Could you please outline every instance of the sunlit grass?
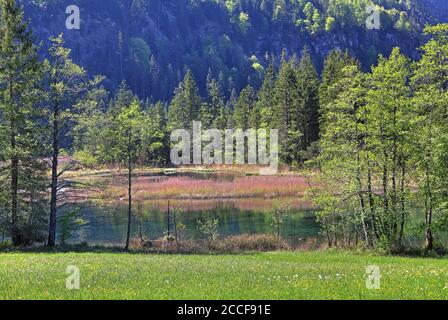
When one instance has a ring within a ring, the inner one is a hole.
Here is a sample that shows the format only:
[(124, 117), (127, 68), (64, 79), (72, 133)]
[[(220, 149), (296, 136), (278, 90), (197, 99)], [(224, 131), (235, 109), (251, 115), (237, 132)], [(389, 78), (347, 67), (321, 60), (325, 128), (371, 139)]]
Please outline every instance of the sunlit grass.
[[(448, 299), (448, 264), (446, 259), (389, 257), (347, 252), (317, 251), (315, 252), (284, 252), (241, 255), (156, 255), (109, 253), (83, 253), (55, 254), (17, 253), (0, 255), (0, 298), (5, 299)], [(374, 264), (381, 268), (381, 290), (367, 290), (365, 283), (365, 271), (367, 266)], [(72, 291), (65, 288), (66, 269), (69, 264), (79, 266), (81, 273), (81, 289)]]

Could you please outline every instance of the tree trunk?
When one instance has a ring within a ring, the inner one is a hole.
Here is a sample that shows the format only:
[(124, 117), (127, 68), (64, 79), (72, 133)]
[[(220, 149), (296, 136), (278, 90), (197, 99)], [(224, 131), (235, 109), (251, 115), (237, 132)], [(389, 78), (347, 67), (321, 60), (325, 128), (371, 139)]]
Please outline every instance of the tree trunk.
[[(11, 111), (10, 128), (11, 132), (10, 137), (10, 146), (12, 150), (11, 165), (11, 187), (10, 191), (11, 197), (11, 239), (14, 246), (21, 245), (21, 240), (20, 233), (18, 225), (18, 184), (19, 166), (19, 162), (18, 157), (16, 153), (16, 130), (17, 132), (15, 114), (16, 109)], [(9, 87), (9, 95), (10, 103), (13, 104), (13, 93), (12, 80), (10, 80)]]
[(431, 227), (427, 228), (425, 235), (426, 240), (426, 244), (425, 248), (428, 252), (429, 251), (433, 250), (434, 246), (433, 245), (433, 237)]
[(51, 184), (50, 209), (50, 221), (48, 241), (47, 245), (50, 247), (54, 247), (56, 244), (56, 238), (57, 216), (57, 202), (58, 180), (58, 168), (59, 146), (59, 106), (56, 102), (53, 117), (53, 130), (52, 161)]
[(377, 240), (380, 238), (378, 228), (377, 230), (376, 214), (374, 197), (373, 196), (372, 186), (371, 165), (369, 157), (367, 160), (367, 189), (369, 201), (370, 213), (370, 221), (372, 225), (374, 234)]
[(383, 234), (385, 234), (386, 235), (388, 240), (390, 240), (390, 232), (391, 232), (389, 224), (390, 220), (389, 215), (388, 188), (388, 172), (386, 162), (387, 164), (387, 152), (388, 151), (384, 150), (385, 162), (383, 165), (383, 175), (382, 179), (383, 193), (383, 208), (384, 212), (383, 229)]
[(400, 190), (401, 196), (400, 194), (401, 218), (400, 224), (399, 239), (399, 243), (401, 246), (403, 239), (404, 229), (406, 217), (405, 212), (406, 208), (405, 199), (405, 187), (406, 167), (406, 162), (403, 155), (402, 156), (401, 163), (402, 167), (402, 171), (401, 182)]
[[(367, 140), (368, 136), (366, 135), (365, 141), (366, 145), (365, 148), (366, 152), (367, 174), (367, 189), (369, 205), (370, 211), (369, 218), (374, 236), (378, 241), (379, 237), (379, 232), (377, 226), (377, 222), (375, 202), (372, 189), (372, 164), (370, 159), (369, 150), (369, 146)], [(364, 123), (366, 133), (369, 131), (368, 125), (368, 121), (365, 120)], [(373, 235), (371, 240), (373, 245), (374, 240)], [(366, 118), (366, 116), (363, 117)]]
[(397, 175), (398, 167), (397, 163), (398, 159), (397, 141), (396, 126), (396, 107), (394, 107), (393, 114), (393, 124), (394, 132), (393, 136), (392, 157), (392, 192), (391, 196), (392, 208), (392, 235), (394, 242), (396, 242), (397, 236), (398, 225), (397, 223), (398, 219), (397, 214), (397, 204), (398, 200), (397, 193)]
[(131, 136), (129, 133), (128, 148), (128, 218), (127, 233), (125, 250), (127, 251), (129, 248), (130, 237), (131, 231), (132, 206), (132, 169), (131, 148)]
[(425, 246), (425, 250), (429, 251), (433, 249), (433, 244), (432, 223), (432, 215), (433, 211), (432, 204), (432, 196), (430, 180), (429, 173), (429, 169), (427, 166), (426, 171), (426, 198), (425, 205), (426, 209), (425, 226), (425, 238), (426, 242)]
[[(361, 177), (361, 156), (360, 158), (361, 147), (360, 145), (363, 141), (363, 139), (358, 137), (356, 156), (357, 165), (356, 170), (356, 178), (358, 186), (358, 190), (357, 191), (361, 209), (361, 217), (363, 230), (365, 241), (365, 245), (370, 247), (374, 245), (373, 244), (369, 235), (371, 227), (366, 219), (366, 207), (364, 198), (363, 193), (363, 187)], [(358, 126), (356, 126), (356, 132), (357, 136), (359, 135)]]
[(15, 153), (16, 143), (14, 130), (11, 134), (11, 146), (14, 154), (11, 160), (11, 220), (11, 237), (14, 247), (21, 244), (20, 234), (18, 224), (18, 165), (19, 161)]
[(356, 177), (358, 185), (358, 196), (361, 208), (361, 217), (365, 241), (365, 245), (370, 247), (374, 245), (373, 244), (370, 237), (369, 238), (370, 227), (367, 221), (366, 220), (366, 209), (365, 202), (364, 198), (362, 194), (363, 190), (362, 189), (362, 183), (360, 175), (361, 175), (360, 168), (359, 169), (360, 163), (359, 165), (360, 159), (359, 154), (358, 152), (357, 159), (358, 164), (357, 171), (357, 177)]

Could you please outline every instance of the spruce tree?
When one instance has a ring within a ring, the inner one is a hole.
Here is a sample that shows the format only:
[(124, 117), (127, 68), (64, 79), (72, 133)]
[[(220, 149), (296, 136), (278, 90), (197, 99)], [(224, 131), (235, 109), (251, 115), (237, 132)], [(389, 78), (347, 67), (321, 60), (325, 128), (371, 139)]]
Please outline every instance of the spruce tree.
[(179, 84), (169, 108), (169, 116), (170, 122), (169, 127), (172, 129), (192, 129), (192, 125), (193, 121), (200, 120), (200, 112), (202, 104), (201, 97), (199, 96), (198, 89), (196, 82), (190, 69), (185, 76), (183, 82)]
[(263, 83), (261, 88), (258, 93), (257, 109), (259, 110), (260, 114), (260, 128), (269, 129), (276, 129), (273, 127), (275, 116), (275, 106), (274, 93), (276, 77), (273, 63), (270, 64), (265, 73)]
[(318, 140), (319, 134), (319, 99), (318, 95), (319, 85), (319, 79), (310, 55), (308, 49), (304, 49), (300, 62), (297, 69), (297, 85), (299, 100), (298, 112), (296, 113), (297, 123), (302, 122), (300, 126), (303, 131), (302, 143), (301, 148), (304, 151), (314, 142)]
[(358, 63), (356, 61), (356, 60), (349, 55), (348, 52), (344, 52), (344, 53), (339, 50), (332, 50), (325, 59), (324, 66), (321, 77), (321, 83), (319, 89), (319, 102), (321, 113), (324, 112), (326, 106), (330, 103), (335, 99), (335, 95), (331, 95), (329, 90), (331, 86), (335, 84), (342, 76), (342, 72), (344, 67)]
[(254, 90), (251, 86), (248, 86), (242, 90), (239, 97), (238, 101), (236, 103), (234, 113), (234, 123), (236, 128), (239, 129), (246, 130), (250, 128), (250, 117), (254, 107), (256, 100), (256, 96)]
[[(38, 116), (36, 106), (40, 96), (41, 65), (38, 60), (38, 52), (33, 42), (33, 38), (27, 24), (24, 20), (22, 9), (12, 0), (0, 0), (0, 6), (1, 18), (2, 22), (0, 26), (0, 122), (1, 140), (0, 161), (6, 161), (0, 168), (1, 193), (0, 197), (7, 206), (6, 211), (10, 212), (10, 235), (14, 245), (19, 245), (26, 241), (23, 229), (27, 220), (26, 216), (28, 209), (32, 208), (32, 201), (39, 201), (42, 196), (42, 184), (45, 185), (45, 177), (41, 162), (36, 159), (43, 154), (39, 144), (40, 136), (38, 125)], [(30, 171), (34, 170), (34, 175), (29, 175)]]
[(59, 157), (61, 149), (61, 139), (64, 125), (74, 119), (73, 115), (74, 107), (79, 100), (88, 92), (90, 88), (97, 86), (102, 81), (102, 77), (98, 77), (92, 80), (89, 79), (85, 70), (81, 67), (75, 64), (70, 58), (70, 50), (64, 47), (64, 41), (61, 34), (55, 38), (51, 38), (52, 45), (49, 51), (50, 58), (44, 63), (48, 79), (47, 109), (49, 121), (51, 141), (51, 173), (50, 216), (50, 225), (47, 245), (51, 247), (56, 245), (56, 235), (57, 213), (61, 200), (59, 196), (61, 185), (61, 176), (68, 168), (61, 169), (59, 163)]
[(303, 132), (301, 128), (302, 122), (298, 120), (301, 115), (299, 108), (299, 99), (297, 87), (297, 77), (295, 69), (296, 63), (294, 58), (289, 61), (282, 59), (282, 62), (275, 86), (274, 95), (275, 109), (272, 125), (274, 128), (279, 130), (279, 154), (281, 161), (290, 164), (297, 164), (300, 157), (299, 155)]

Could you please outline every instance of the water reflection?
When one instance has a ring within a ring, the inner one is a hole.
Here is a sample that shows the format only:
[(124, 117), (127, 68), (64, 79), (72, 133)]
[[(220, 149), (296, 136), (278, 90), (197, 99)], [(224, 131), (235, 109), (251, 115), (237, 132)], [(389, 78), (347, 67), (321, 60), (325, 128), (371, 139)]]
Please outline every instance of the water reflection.
[[(177, 218), (177, 226), (184, 226), (182, 233), (185, 238), (197, 239), (202, 237), (197, 228), (197, 220), (209, 217), (219, 219), (219, 232), (221, 236), (244, 234), (272, 233), (271, 218), (266, 207), (245, 209), (242, 199), (232, 201), (186, 201), (182, 204), (175, 202), (171, 203), (171, 207), (183, 207), (183, 214)], [(125, 241), (127, 224), (127, 208), (125, 204), (120, 204), (114, 207), (103, 208), (90, 205), (85, 205), (80, 212), (80, 216), (88, 222), (85, 226), (76, 231), (68, 242), (73, 243), (86, 242), (90, 244), (101, 244), (116, 245), (121, 244)], [(151, 239), (156, 239), (166, 234), (168, 228), (167, 223), (167, 211), (162, 203), (145, 202), (137, 205), (133, 218), (132, 236), (138, 235), (140, 224), (143, 235)], [(297, 243), (309, 237), (314, 237), (318, 235), (319, 227), (311, 210), (294, 206), (281, 229), (281, 236), (293, 243)]]

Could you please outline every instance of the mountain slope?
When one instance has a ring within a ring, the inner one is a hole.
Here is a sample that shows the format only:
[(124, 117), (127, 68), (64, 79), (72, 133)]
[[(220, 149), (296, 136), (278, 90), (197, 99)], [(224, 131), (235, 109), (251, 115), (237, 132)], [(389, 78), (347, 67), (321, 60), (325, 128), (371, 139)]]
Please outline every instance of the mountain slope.
[[(283, 50), (289, 55), (297, 54), (308, 45), (318, 67), (332, 48), (346, 49), (359, 58), (366, 69), (374, 63), (378, 53), (388, 54), (394, 46), (400, 46), (408, 56), (417, 56), (416, 47), (421, 43), (421, 28), (426, 23), (440, 20), (446, 15), (435, 9), (446, 5), (445, 0), (393, 0), (376, 1), (381, 12), (381, 30), (368, 30), (364, 24), (370, 14), (365, 9), (371, 3), (366, 0), (199, 0), (27, 0), (22, 2), (38, 40), (44, 40), (53, 35), (64, 33), (68, 46), (72, 49), (74, 60), (86, 67), (91, 72), (107, 76), (107, 86), (113, 90), (124, 78), (140, 97), (167, 100), (187, 70), (191, 68), (202, 90), (205, 91), (205, 80), (210, 69), (212, 77), (220, 79), (221, 86), (227, 94), (235, 87), (238, 91), (247, 84), (259, 86), (267, 53), (272, 54), (279, 60)], [(65, 21), (68, 16), (65, 12), (66, 7), (72, 4), (79, 6), (81, 13), (81, 30), (66, 30)]]

